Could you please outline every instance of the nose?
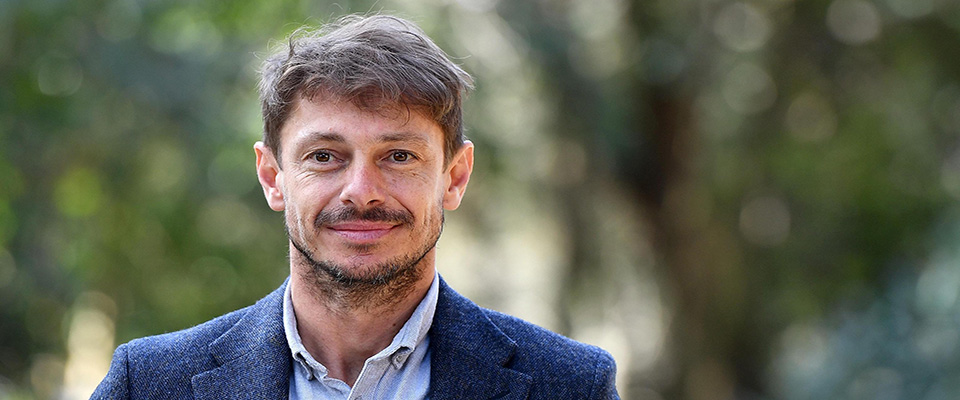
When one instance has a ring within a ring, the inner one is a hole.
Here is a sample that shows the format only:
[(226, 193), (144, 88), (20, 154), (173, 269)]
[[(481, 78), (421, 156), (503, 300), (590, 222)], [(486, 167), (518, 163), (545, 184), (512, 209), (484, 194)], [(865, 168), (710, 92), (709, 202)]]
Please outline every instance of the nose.
[(344, 175), (345, 181), (340, 194), (340, 201), (345, 204), (349, 203), (360, 210), (378, 205), (384, 201), (382, 188), (383, 178), (374, 162), (354, 160)]

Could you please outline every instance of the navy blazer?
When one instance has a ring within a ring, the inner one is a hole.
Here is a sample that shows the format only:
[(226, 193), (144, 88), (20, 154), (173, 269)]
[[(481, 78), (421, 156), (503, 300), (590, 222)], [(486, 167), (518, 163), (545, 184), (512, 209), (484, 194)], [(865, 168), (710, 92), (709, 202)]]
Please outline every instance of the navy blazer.
[[(430, 331), (431, 375), (429, 399), (619, 399), (614, 384), (615, 362), (603, 349), (577, 342), (511, 316), (482, 308), (455, 292), (441, 279), (435, 317)], [(286, 399), (292, 365), (290, 350), (285, 337), (282, 319), (284, 284), (255, 304), (182, 331), (133, 340), (117, 348), (108, 373), (91, 398), (98, 399)]]

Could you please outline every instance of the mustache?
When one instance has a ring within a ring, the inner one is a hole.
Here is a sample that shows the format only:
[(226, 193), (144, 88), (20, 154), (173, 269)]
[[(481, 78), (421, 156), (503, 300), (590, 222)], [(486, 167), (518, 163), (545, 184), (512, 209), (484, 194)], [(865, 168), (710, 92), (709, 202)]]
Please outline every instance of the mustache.
[(413, 224), (413, 215), (409, 211), (403, 210), (391, 210), (384, 207), (376, 207), (361, 211), (354, 207), (349, 207), (345, 206), (330, 210), (321, 211), (317, 216), (314, 222), (318, 229), (324, 226), (337, 223), (362, 221), (375, 222), (382, 222), (398, 224)]

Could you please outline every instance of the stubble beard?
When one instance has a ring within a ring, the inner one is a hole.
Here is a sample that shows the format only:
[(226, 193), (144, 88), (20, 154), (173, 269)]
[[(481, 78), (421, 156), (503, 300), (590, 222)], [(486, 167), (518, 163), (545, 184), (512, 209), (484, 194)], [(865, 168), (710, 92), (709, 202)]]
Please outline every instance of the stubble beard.
[[(331, 309), (344, 311), (388, 307), (401, 301), (413, 290), (426, 272), (428, 266), (424, 259), (436, 246), (442, 231), (444, 220), (443, 210), (439, 207), (439, 223), (435, 228), (431, 226), (425, 227), (431, 231), (420, 246), (409, 253), (375, 265), (359, 265), (349, 266), (320, 258), (291, 233), (285, 219), (285, 229), (290, 242), (296, 251), (291, 256), (295, 269), (303, 281), (307, 283), (312, 294)], [(402, 222), (399, 227), (408, 227), (413, 225), (413, 217), (406, 212), (388, 211), (376, 209), (361, 213), (353, 209), (345, 208), (329, 213), (321, 213), (313, 223), (318, 233), (326, 223), (343, 220), (396, 221)], [(353, 246), (353, 250), (362, 253), (374, 250), (377, 244)]]

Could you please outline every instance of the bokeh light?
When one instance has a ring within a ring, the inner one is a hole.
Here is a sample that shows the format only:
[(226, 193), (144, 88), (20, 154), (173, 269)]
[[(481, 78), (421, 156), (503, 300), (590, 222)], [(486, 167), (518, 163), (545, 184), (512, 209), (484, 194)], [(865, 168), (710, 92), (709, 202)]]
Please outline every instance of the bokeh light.
[(255, 173), (252, 144), (263, 135), (256, 86), (258, 64), (284, 36), (303, 24), (316, 25), (346, 13), (382, 10), (412, 18), (477, 80), (465, 103), (466, 134), (477, 146), (475, 173), (461, 208), (448, 213), (438, 252), (439, 273), (455, 288), (483, 306), (507, 312), (608, 350), (617, 359), (620, 396), (629, 399), (953, 399), (960, 393), (960, 267), (960, 84), (955, 50), (960, 44), (958, 3), (938, 0), (739, 1), (646, 2), (635, 0), (568, 2), (517, 0), (148, 2), (137, 0), (108, 0), (100, 2), (0, 1), (0, 323), (0, 399), (85, 398), (102, 375), (114, 347), (133, 338), (181, 329), (252, 303), (281, 283), (289, 271), (282, 216), (266, 207)]

